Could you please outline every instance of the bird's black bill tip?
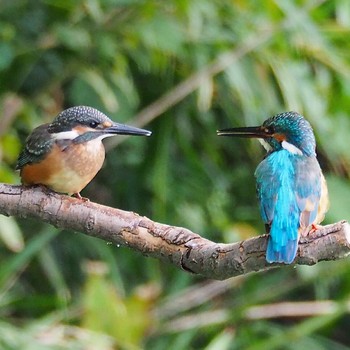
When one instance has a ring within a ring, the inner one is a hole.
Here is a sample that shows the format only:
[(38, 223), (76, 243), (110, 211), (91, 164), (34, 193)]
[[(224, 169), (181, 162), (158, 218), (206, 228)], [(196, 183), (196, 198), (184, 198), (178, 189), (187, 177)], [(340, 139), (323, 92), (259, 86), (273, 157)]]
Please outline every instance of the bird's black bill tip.
[(272, 136), (265, 129), (260, 126), (256, 127), (245, 127), (233, 128), (223, 129), (217, 130), (217, 135), (220, 136), (240, 137), (247, 138), (267, 138)]
[(219, 136), (229, 136), (231, 135), (230, 130), (232, 129), (221, 129), (216, 131), (218, 137)]
[(105, 131), (108, 133), (120, 135), (143, 136), (151, 136), (152, 132), (148, 130), (139, 128), (136, 127), (117, 123), (112, 126)]

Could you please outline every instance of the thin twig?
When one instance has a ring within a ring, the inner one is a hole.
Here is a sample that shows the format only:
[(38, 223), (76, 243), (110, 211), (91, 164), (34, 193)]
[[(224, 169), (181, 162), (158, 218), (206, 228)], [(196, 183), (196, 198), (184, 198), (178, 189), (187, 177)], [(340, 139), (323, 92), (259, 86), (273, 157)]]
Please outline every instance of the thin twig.
[[(278, 33), (283, 29), (295, 24), (295, 18), (287, 18), (274, 27), (264, 28), (258, 28), (252, 36), (236, 47), (228, 51), (221, 54), (214, 60), (181, 82), (158, 99), (146, 107), (129, 120), (128, 124), (134, 125), (138, 127), (143, 127), (189, 95), (200, 87), (202, 83), (229, 68), (232, 64), (270, 40), (274, 34)], [(121, 136), (117, 138), (112, 138), (106, 141), (106, 150), (114, 148), (130, 136)], [(321, 5), (325, 0), (316, 0), (305, 5), (304, 11), (307, 12)]]
[(292, 317), (307, 317), (323, 315), (329, 315), (338, 312), (340, 307), (345, 309), (350, 313), (350, 302), (346, 302), (345, 304), (329, 300), (320, 300), (322, 301), (288, 302), (284, 302), (265, 305), (253, 306), (247, 309), (246, 314), (246, 319), (267, 319), (271, 318)]
[[(142, 110), (132, 119), (127, 123), (138, 127), (142, 127), (147, 124), (192, 93), (201, 86), (202, 82), (207, 80), (227, 69), (228, 67), (248, 53), (253, 51), (260, 46), (267, 42), (278, 29), (274, 28), (270, 28), (268, 29), (259, 31), (259, 35), (255, 35), (251, 39), (247, 39), (245, 42), (233, 49), (220, 55), (212, 62), (193, 74), (166, 93), (157, 100)], [(107, 150), (113, 148), (125, 140), (129, 136), (125, 136), (107, 140), (106, 145)]]

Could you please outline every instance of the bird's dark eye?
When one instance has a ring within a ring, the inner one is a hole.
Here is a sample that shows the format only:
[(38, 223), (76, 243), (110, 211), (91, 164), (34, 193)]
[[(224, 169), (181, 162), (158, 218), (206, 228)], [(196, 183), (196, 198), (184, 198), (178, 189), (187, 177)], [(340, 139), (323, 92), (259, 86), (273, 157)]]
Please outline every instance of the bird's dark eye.
[(94, 121), (93, 121), (89, 123), (89, 126), (92, 128), (98, 128), (96, 127), (100, 124), (98, 122)]
[(264, 131), (268, 134), (273, 135), (275, 132), (275, 130), (273, 126), (268, 126), (264, 128)]

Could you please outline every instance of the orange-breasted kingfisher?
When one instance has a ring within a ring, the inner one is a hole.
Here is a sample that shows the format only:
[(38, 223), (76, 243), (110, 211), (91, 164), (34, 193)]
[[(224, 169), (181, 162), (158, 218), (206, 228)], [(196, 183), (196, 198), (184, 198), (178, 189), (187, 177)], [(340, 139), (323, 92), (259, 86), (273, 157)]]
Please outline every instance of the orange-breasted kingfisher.
[(19, 156), (16, 168), (20, 170), (21, 181), (25, 185), (43, 185), (57, 192), (70, 194), (82, 199), (80, 192), (95, 176), (102, 166), (105, 158), (105, 149), (101, 139), (116, 135), (138, 135), (151, 136), (150, 131), (114, 122), (101, 112), (91, 107), (85, 106), (76, 106), (63, 111), (50, 123), (41, 125), (34, 129), (27, 139), (25, 147)]
[(260, 211), (269, 236), (266, 254), (266, 259), (269, 263), (276, 262), (290, 264), (295, 260), (300, 235), (306, 236), (311, 230), (315, 230), (317, 224), (321, 223), (329, 206), (327, 185), (316, 157), (316, 143), (312, 128), (308, 121), (301, 115), (295, 112), (285, 112), (274, 116), (266, 120), (261, 126), (224, 129), (216, 131), (219, 136), (230, 136), (250, 138), (259, 138), (268, 152), (265, 158), (258, 166), (255, 172), (257, 187), (257, 194), (260, 205)]

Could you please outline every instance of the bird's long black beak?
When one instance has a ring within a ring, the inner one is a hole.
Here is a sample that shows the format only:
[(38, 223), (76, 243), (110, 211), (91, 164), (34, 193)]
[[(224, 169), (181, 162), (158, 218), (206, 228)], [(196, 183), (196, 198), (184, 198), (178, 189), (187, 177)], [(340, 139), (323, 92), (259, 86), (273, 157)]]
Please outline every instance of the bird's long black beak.
[(114, 123), (111, 127), (104, 129), (104, 133), (109, 134), (129, 135), (142, 136), (149, 136), (153, 133), (152, 132), (147, 130), (127, 125), (124, 124)]
[(217, 130), (217, 135), (220, 136), (230, 136), (234, 137), (253, 138), (262, 138), (262, 139), (271, 137), (272, 135), (269, 131), (269, 130), (261, 126), (258, 126), (254, 127), (246, 127), (232, 128)]

